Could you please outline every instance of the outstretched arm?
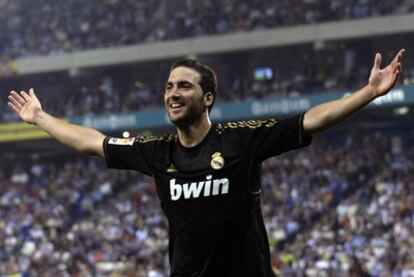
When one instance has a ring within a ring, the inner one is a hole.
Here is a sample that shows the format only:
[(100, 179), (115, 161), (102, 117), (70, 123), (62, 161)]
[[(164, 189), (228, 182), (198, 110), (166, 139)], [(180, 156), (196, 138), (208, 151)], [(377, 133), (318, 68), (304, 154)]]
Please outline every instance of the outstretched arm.
[(401, 49), (389, 65), (382, 69), (380, 68), (382, 56), (378, 53), (376, 54), (374, 64), (369, 79), (368, 85), (346, 97), (319, 105), (311, 109), (305, 113), (303, 125), (305, 133), (309, 135), (321, 132), (334, 126), (343, 121), (364, 107), (376, 98), (386, 94), (393, 88), (397, 81), (401, 70), (401, 62), (403, 54), (405, 50)]
[(32, 88), (28, 93), (22, 91), (18, 93), (14, 91), (10, 92), (8, 105), (19, 115), (22, 120), (30, 124), (34, 124), (48, 133), (53, 137), (63, 144), (72, 148), (84, 154), (93, 155), (104, 157), (103, 147), (104, 135), (96, 130), (77, 125), (71, 124), (65, 121), (52, 116), (49, 114), (43, 111), (40, 103)]

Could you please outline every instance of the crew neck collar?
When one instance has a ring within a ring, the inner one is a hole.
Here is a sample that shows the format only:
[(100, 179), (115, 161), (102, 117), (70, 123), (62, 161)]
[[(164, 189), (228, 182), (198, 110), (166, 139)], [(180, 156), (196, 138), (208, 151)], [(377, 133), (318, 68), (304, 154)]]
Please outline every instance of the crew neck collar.
[(177, 144), (180, 149), (187, 152), (195, 151), (197, 150), (205, 144), (208, 139), (212, 134), (213, 132), (214, 126), (212, 123), (209, 130), (202, 140), (196, 145), (191, 147), (187, 147), (183, 145), (182, 144), (180, 141), (178, 135), (177, 138)]

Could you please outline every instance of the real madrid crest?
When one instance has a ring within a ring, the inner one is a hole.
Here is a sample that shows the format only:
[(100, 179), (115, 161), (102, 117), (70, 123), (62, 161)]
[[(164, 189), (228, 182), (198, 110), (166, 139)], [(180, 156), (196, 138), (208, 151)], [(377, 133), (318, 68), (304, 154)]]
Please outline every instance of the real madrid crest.
[(218, 170), (222, 168), (223, 167), (225, 162), (223, 157), (222, 157), (220, 152), (216, 152), (212, 155), (212, 159), (210, 164), (211, 166), (214, 170)]

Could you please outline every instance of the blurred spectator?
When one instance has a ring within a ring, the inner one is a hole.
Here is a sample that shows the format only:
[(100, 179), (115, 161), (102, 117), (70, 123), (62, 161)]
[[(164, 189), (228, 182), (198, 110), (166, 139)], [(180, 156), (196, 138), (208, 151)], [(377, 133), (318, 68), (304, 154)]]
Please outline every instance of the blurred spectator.
[[(262, 206), (275, 269), (283, 276), (329, 276), (340, 273), (347, 277), (364, 273), (374, 275), (384, 273), (388, 276), (410, 276), (414, 269), (414, 253), (411, 246), (414, 241), (414, 200), (412, 188), (414, 164), (414, 150), (411, 143), (405, 152), (393, 154), (391, 150), (391, 139), (387, 134), (377, 132), (348, 137), (345, 141), (338, 143), (336, 138), (322, 138), (307, 150), (288, 154), (268, 160), (263, 166), (262, 183)], [(106, 170), (104, 162), (95, 160), (67, 160), (61, 163), (34, 162), (27, 166), (14, 166), (10, 172), (2, 172), (5, 177), (0, 180), (0, 272), (8, 275), (20, 273), (40, 274), (44, 276), (81, 276), (78, 274), (111, 276), (115, 272), (124, 276), (168, 276), (168, 225), (161, 212), (152, 180), (132, 172)]]
[(278, 1), (252, 0), (239, 1), (233, 0), (218, 1), (214, 0), (169, 1), (163, 0), (142, 1), (128, 0), (83, 1), (79, 0), (56, 1), (40, 0), (35, 2), (26, 0), (5, 0), (0, 2), (0, 20), (5, 24), (0, 24), (1, 37), (0, 48), (4, 60), (37, 55), (45, 55), (89, 49), (115, 47), (146, 42), (167, 40), (232, 32), (263, 29), (294, 25), (385, 15), (411, 11), (413, 7), (404, 8), (404, 0), (364, 0), (342, 1), (304, 0), (296, 1), (282, 0)]
[[(294, 97), (310, 95), (316, 93), (333, 92), (355, 90), (367, 83), (374, 54), (378, 50), (376, 41), (368, 39), (359, 41), (326, 44), (322, 49), (315, 49), (312, 45), (283, 47), (272, 49), (249, 51), (235, 56), (227, 55), (224, 63), (221, 56), (208, 58), (212, 66), (221, 76), (217, 97), (217, 102), (235, 102), (285, 97)], [(76, 76), (60, 73), (52, 73), (28, 78), (23, 81), (11, 79), (1, 81), (3, 90), (12, 89), (26, 89), (30, 87), (34, 87), (45, 109), (52, 114), (61, 117), (72, 117), (140, 111), (163, 107), (163, 83), (167, 77), (170, 61), (159, 61), (147, 68), (140, 63), (133, 66), (122, 66), (115, 69), (99, 69), (80, 72)], [(3, 94), (0, 109), (0, 122), (11, 122), (19, 120), (7, 105), (7, 94)], [(407, 57), (401, 78), (404, 85), (414, 85), (414, 66), (411, 58)], [(255, 77), (254, 71), (264, 66), (272, 71), (272, 78), (263, 80)], [(385, 62), (395, 51), (394, 46), (384, 43), (383, 58)]]

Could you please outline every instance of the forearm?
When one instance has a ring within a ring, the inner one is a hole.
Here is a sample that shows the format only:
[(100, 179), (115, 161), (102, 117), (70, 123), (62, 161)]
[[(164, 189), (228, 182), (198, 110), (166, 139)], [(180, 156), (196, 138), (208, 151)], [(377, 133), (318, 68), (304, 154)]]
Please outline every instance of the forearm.
[(52, 116), (42, 110), (35, 118), (35, 124), (63, 144), (84, 154), (93, 155), (104, 157), (103, 148), (103, 141), (105, 137), (103, 134), (96, 130), (78, 125), (72, 124)]
[(368, 85), (358, 91), (353, 93), (350, 95), (340, 99), (332, 101), (316, 106), (305, 113), (303, 125), (304, 125), (304, 130), (306, 134), (310, 135), (321, 132), (334, 126), (343, 121), (360, 110), (374, 99), (375, 99), (376, 95), (373, 89)]

